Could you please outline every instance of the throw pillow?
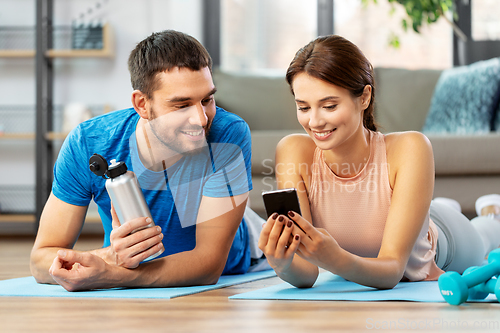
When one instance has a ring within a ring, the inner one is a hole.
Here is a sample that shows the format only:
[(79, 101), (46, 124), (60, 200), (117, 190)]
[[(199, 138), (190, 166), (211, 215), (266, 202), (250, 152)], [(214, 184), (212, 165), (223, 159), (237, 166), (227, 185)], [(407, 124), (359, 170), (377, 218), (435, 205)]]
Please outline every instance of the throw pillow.
[(433, 95), (429, 112), (423, 129), (424, 133), (453, 133), (458, 134), (487, 133), (492, 130), (494, 117), (497, 108), (498, 94), (500, 94), (500, 58), (494, 58), (489, 60), (477, 62), (470, 65), (452, 68), (443, 71), (436, 85)]
[(494, 117), (495, 117), (494, 121), (494, 125), (493, 129), (497, 132), (500, 133), (500, 87), (498, 93), (498, 98), (497, 103), (498, 106), (495, 112)]

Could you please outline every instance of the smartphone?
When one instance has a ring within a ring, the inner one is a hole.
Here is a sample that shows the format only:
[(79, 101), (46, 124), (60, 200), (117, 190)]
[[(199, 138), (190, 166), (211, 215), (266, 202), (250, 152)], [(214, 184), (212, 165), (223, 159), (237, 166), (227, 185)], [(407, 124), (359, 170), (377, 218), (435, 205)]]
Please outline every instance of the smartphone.
[(263, 192), (262, 194), (267, 216), (271, 216), (275, 212), (279, 214), (287, 216), (289, 211), (293, 211), (299, 214), (301, 214), (298, 196), (296, 188), (289, 188), (285, 189), (275, 190)]

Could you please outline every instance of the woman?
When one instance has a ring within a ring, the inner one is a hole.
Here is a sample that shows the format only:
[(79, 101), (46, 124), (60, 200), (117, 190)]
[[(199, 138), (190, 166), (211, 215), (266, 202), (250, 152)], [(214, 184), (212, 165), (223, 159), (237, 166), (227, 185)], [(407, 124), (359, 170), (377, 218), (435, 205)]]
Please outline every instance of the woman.
[[(392, 288), (400, 281), (436, 280), (444, 270), (463, 270), (472, 265), (479, 265), (487, 253), (500, 244), (500, 222), (490, 217), (479, 217), (471, 222), (451, 206), (438, 201), (431, 203), (434, 183), (434, 165), (432, 148), (428, 139), (420, 132), (403, 132), (384, 135), (377, 131), (373, 115), (375, 86), (372, 66), (356, 46), (340, 36), (327, 36), (318, 38), (299, 50), (288, 68), (286, 77), (296, 101), (298, 120), (308, 135), (297, 134), (285, 137), (277, 146), (276, 157), (277, 170), (283, 171), (276, 175), (279, 188), (295, 187), (298, 191), (302, 216), (293, 211), (286, 216), (273, 214), (263, 226), (258, 247), (263, 251), (271, 266), (282, 279), (298, 287), (310, 287), (314, 284), (320, 267), (353, 282), (378, 288)], [(495, 199), (492, 203), (500, 207), (499, 197), (487, 197)]]

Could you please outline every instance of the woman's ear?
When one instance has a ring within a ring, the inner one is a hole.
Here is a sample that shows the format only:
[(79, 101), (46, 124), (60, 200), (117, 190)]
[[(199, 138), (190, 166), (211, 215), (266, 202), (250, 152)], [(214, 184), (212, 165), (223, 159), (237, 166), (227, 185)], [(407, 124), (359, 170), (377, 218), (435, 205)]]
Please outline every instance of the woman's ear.
[(132, 104), (134, 108), (141, 118), (148, 119), (149, 119), (149, 117), (147, 109), (148, 99), (146, 95), (139, 90), (134, 90), (132, 93), (131, 98)]
[(361, 96), (361, 105), (363, 110), (365, 110), (370, 105), (372, 88), (371, 85), (365, 85), (363, 92)]

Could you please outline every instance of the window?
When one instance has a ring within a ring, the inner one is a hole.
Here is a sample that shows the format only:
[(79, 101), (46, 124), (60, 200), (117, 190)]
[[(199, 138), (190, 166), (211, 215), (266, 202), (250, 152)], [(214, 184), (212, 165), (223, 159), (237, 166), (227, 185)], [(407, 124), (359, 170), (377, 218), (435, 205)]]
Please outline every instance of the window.
[(498, 6), (498, 0), (475, 0), (471, 2), (472, 20), (472, 34), (473, 40), (500, 40), (500, 26), (499, 22), (500, 16), (500, 6)]
[[(424, 68), (429, 69), (440, 69), (452, 67), (452, 27), (442, 18), (437, 22), (429, 26), (424, 25), (421, 30), (421, 34), (417, 34), (409, 27), (407, 33), (403, 30), (401, 21), (405, 14), (404, 8), (398, 4), (393, 5), (394, 13), (390, 14), (391, 6), (387, 0), (379, 0), (377, 4), (372, 2), (364, 8), (360, 0), (335, 0), (334, 11), (335, 33), (347, 38), (358, 46), (375, 67), (396, 67), (412, 69)], [(400, 44), (399, 50), (388, 45), (392, 33), (399, 36)]]
[(317, 0), (221, 0), (221, 69), (225, 71), (234, 72), (275, 74), (284, 75), (285, 71), (297, 50), (316, 37), (317, 25)]

